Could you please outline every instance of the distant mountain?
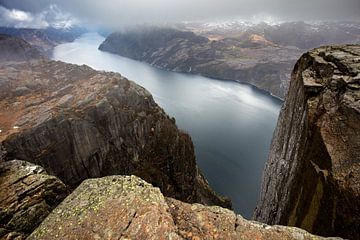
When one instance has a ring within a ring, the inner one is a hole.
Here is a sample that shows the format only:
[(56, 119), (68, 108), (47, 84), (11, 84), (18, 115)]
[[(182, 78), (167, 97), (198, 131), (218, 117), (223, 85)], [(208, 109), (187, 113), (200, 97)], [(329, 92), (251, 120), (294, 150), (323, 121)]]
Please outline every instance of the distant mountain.
[(297, 59), (307, 50), (324, 45), (333, 44), (360, 43), (360, 24), (351, 22), (329, 23), (318, 23), (292, 22), (279, 24), (262, 22), (257, 24), (241, 21), (230, 21), (232, 22), (209, 23), (187, 23), (177, 24), (174, 28), (160, 27), (137, 28), (111, 34), (98, 49), (134, 59), (147, 62), (157, 67), (178, 72), (189, 72), (223, 80), (232, 80), (249, 83), (274, 95), (283, 98), (287, 92), (291, 71)]
[(9, 35), (4, 34), (0, 34), (0, 63), (4, 62), (21, 61), (27, 61), (33, 59), (39, 59), (43, 58), (42, 54), (37, 50), (33, 48), (30, 44), (23, 40)]
[(241, 39), (253, 34), (259, 35), (263, 37), (267, 40), (279, 45), (286, 46), (294, 46), (306, 50), (318, 47), (323, 45), (340, 44), (353, 44), (360, 43), (360, 22), (300, 22), (286, 22), (282, 23), (272, 22), (265, 22), (255, 23), (243, 21), (222, 21), (224, 22), (202, 23), (191, 22), (179, 24), (176, 27), (185, 31), (192, 31), (197, 34), (211, 38), (232, 38)]
[(71, 42), (73, 41), (82, 34), (86, 32), (85, 28), (76, 27), (78, 28), (64, 29), (58, 29), (52, 28), (40, 29), (16, 28), (0, 27), (0, 33), (6, 34), (18, 37), (28, 42), (33, 46), (42, 52), (46, 54), (50, 54), (53, 47), (61, 43), (67, 42)]
[(265, 39), (261, 36), (256, 34), (250, 35), (245, 39), (227, 38), (212, 40), (207, 37), (197, 35), (189, 31), (183, 31), (167, 28), (151, 28), (149, 29), (135, 29), (124, 32), (113, 33), (102, 43), (99, 49), (134, 59), (147, 62), (157, 67), (173, 71), (200, 74), (208, 77), (226, 80), (235, 80), (250, 83), (275, 95), (283, 97), (287, 87), (287, 81), (293, 65), (302, 52), (294, 47), (279, 46)]

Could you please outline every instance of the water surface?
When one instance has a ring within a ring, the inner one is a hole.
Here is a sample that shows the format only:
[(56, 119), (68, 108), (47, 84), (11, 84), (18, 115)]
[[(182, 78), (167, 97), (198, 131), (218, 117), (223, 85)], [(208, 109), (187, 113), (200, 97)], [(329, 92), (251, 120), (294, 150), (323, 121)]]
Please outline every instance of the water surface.
[(151, 92), (155, 100), (170, 116), (175, 117), (178, 126), (190, 134), (194, 142), (198, 164), (213, 188), (220, 194), (229, 196), (233, 203), (234, 210), (245, 217), (250, 218), (257, 202), (260, 189), (262, 169), (266, 160), (272, 135), (278, 116), (281, 102), (267, 94), (249, 85), (211, 79), (197, 75), (183, 74), (160, 70), (147, 64), (97, 50), (104, 38), (96, 33), (88, 33), (71, 43), (62, 44), (56, 47), (53, 53), (54, 59), (77, 64), (85, 64), (99, 70), (115, 71), (143, 86)]

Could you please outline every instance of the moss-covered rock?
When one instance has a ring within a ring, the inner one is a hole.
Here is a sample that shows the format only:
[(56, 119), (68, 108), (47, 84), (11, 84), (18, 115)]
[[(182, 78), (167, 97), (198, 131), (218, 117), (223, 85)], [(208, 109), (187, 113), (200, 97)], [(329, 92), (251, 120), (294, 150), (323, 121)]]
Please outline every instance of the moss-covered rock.
[(230, 210), (219, 207), (210, 207), (199, 204), (190, 204), (169, 198), (165, 198), (159, 189), (135, 176), (110, 176), (102, 178), (86, 180), (53, 211), (33, 233), (29, 236), (28, 240), (76, 239), (80, 240), (97, 239), (190, 239), (194, 240), (199, 239), (267, 239), (271, 240), (284, 239), (299, 239), (304, 240), (323, 239), (297, 228), (278, 226), (271, 226), (246, 220)]

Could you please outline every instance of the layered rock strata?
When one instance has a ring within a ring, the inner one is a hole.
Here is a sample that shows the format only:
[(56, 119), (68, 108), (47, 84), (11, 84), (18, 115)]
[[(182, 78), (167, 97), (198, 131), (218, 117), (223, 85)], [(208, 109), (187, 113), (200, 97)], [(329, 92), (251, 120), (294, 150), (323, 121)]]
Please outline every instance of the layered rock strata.
[(33, 231), (47, 216), (68, 194), (69, 192), (65, 185), (56, 177), (48, 175), (42, 167), (27, 162), (16, 160), (0, 163), (0, 239), (23, 239)]

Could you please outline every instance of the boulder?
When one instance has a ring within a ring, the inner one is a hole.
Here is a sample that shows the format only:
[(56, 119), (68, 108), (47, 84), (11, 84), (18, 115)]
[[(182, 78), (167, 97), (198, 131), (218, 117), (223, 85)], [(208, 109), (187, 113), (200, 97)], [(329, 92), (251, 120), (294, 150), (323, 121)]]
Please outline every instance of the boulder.
[(278, 226), (271, 226), (246, 220), (227, 209), (219, 207), (209, 207), (199, 204), (188, 204), (169, 198), (165, 198), (159, 189), (134, 176), (110, 176), (102, 178), (86, 180), (53, 211), (33, 233), (29, 236), (28, 240), (55, 239), (142, 239), (190, 239), (194, 240), (201, 239), (288, 239), (323, 239), (310, 234), (303, 230), (295, 228)]

